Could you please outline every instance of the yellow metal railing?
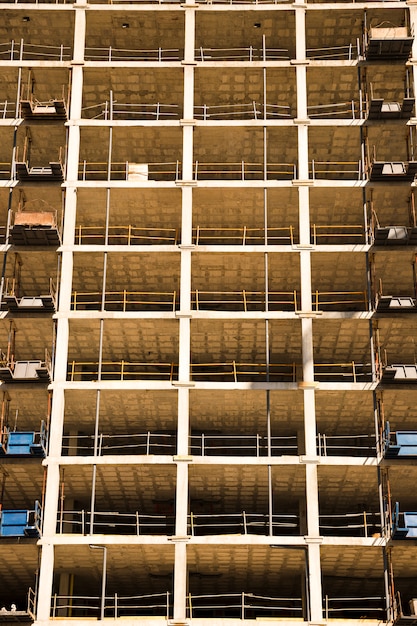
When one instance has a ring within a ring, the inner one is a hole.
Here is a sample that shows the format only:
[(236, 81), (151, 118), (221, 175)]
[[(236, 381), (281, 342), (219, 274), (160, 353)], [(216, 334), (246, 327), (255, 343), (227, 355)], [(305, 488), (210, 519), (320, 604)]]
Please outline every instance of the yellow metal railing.
[(176, 291), (170, 292), (141, 292), (123, 290), (119, 291), (108, 291), (103, 294), (102, 292), (80, 292), (74, 291), (72, 295), (71, 309), (76, 310), (89, 308), (95, 310), (101, 309), (104, 304), (104, 309), (119, 310), (125, 312), (129, 310), (144, 309), (150, 307), (165, 308), (168, 306), (171, 310), (175, 310), (177, 302), (177, 295)]
[(76, 229), (75, 239), (75, 243), (80, 245), (91, 243), (115, 245), (162, 244), (175, 245), (178, 241), (178, 233), (177, 229), (171, 228), (139, 228), (129, 224), (120, 226), (110, 226), (106, 232), (106, 227), (94, 226), (86, 226), (78, 225)]

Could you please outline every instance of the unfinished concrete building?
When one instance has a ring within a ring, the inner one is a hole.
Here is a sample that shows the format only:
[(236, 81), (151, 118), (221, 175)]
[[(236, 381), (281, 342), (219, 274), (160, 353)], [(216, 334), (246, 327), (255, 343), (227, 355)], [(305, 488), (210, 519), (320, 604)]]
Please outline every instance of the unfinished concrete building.
[(417, 4), (411, 0), (327, 1), (244, 0), (74, 1), (0, 2), (0, 243), (2, 255), (0, 327), (0, 623), (88, 624), (95, 620), (139, 622), (142, 626), (297, 623), (417, 623), (417, 375), (415, 175), (417, 171), (415, 95), (417, 49), (413, 43)]

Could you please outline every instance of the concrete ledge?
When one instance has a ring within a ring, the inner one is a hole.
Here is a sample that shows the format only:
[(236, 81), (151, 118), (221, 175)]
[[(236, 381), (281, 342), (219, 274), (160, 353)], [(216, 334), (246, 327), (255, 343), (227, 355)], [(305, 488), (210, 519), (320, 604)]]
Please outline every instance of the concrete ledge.
[(319, 388), (320, 383), (316, 381), (302, 381), (298, 383), (298, 389), (302, 390), (305, 389), (315, 389)]
[[(299, 60), (297, 59), (291, 59), (290, 61), (290, 65), (299, 66), (307, 66), (310, 64), (310, 60), (308, 59)], [(301, 5), (305, 8), (307, 6), (305, 5)]]
[(292, 179), (292, 181), (291, 181), (293, 186), (314, 186), (314, 181), (311, 179)]
[(172, 381), (172, 383), (171, 383), (173, 387), (188, 388), (194, 388), (195, 386), (195, 382), (193, 381)]
[(180, 122), (180, 126), (194, 126), (196, 125), (196, 121), (193, 117), (193, 119), (181, 119)]
[(183, 461), (188, 462), (192, 462), (194, 459), (192, 455), (174, 455), (173, 457), (173, 461), (176, 462), (181, 462)]
[(197, 181), (195, 180), (176, 180), (175, 183), (175, 185), (179, 187), (186, 186), (197, 186)]
[(314, 456), (300, 455), (299, 459), (301, 464), (302, 463), (307, 464), (307, 463), (312, 464), (316, 464), (316, 465), (320, 464), (320, 457), (316, 456)]

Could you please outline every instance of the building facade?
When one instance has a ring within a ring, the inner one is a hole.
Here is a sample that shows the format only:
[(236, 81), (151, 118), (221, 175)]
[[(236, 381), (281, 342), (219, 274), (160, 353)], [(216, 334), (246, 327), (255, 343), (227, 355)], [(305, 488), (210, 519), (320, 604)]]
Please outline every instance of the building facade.
[(71, 623), (98, 620), (184, 625), (327, 621), (416, 623), (417, 617), (417, 376), (415, 175), (417, 171), (415, 93), (417, 54), (413, 39), (417, 5), (409, 0), (354, 2), (241, 0), (133, 2), (2, 2), (0, 6), (0, 231), (2, 254), (0, 341), (0, 622)]

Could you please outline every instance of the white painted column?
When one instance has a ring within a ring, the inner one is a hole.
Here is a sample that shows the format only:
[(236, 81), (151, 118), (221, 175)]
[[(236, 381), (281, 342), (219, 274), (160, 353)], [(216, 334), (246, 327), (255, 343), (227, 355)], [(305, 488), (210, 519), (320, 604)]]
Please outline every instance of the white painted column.
[(193, 174), (194, 90), (194, 51), (195, 29), (195, 7), (185, 8), (184, 80), (183, 118), (181, 122), (183, 127), (182, 180), (182, 199), (181, 260), (179, 330), (179, 385), (178, 392), (177, 467), (175, 545), (174, 580), (174, 597), (173, 622), (184, 625), (186, 617), (187, 571), (187, 556), (186, 552), (188, 509), (188, 468), (189, 432), (189, 405), (191, 326), (190, 314), (191, 308), (191, 285), (192, 241), (192, 196)]
[[(58, 509), (60, 474), (58, 459), (61, 454), (65, 398), (62, 383), (66, 382), (69, 332), (69, 321), (67, 316), (58, 318), (56, 343), (59, 348), (56, 352), (52, 386), (53, 392), (53, 400), (50, 425), (48, 466), (44, 510), (41, 562), (39, 580), (37, 622), (49, 620), (54, 568), (54, 548), (52, 539), (55, 534)], [(67, 166), (66, 179), (74, 183), (66, 188), (63, 241), (58, 313), (67, 315), (70, 310), (73, 261), (72, 251), (64, 248), (73, 245), (76, 215), (76, 183), (78, 176), (78, 167), (80, 136), (79, 127), (73, 121), (81, 117), (82, 90), (85, 31), (85, 8), (77, 8), (75, 12), (74, 53), (72, 66), (70, 114), (67, 153)]]

